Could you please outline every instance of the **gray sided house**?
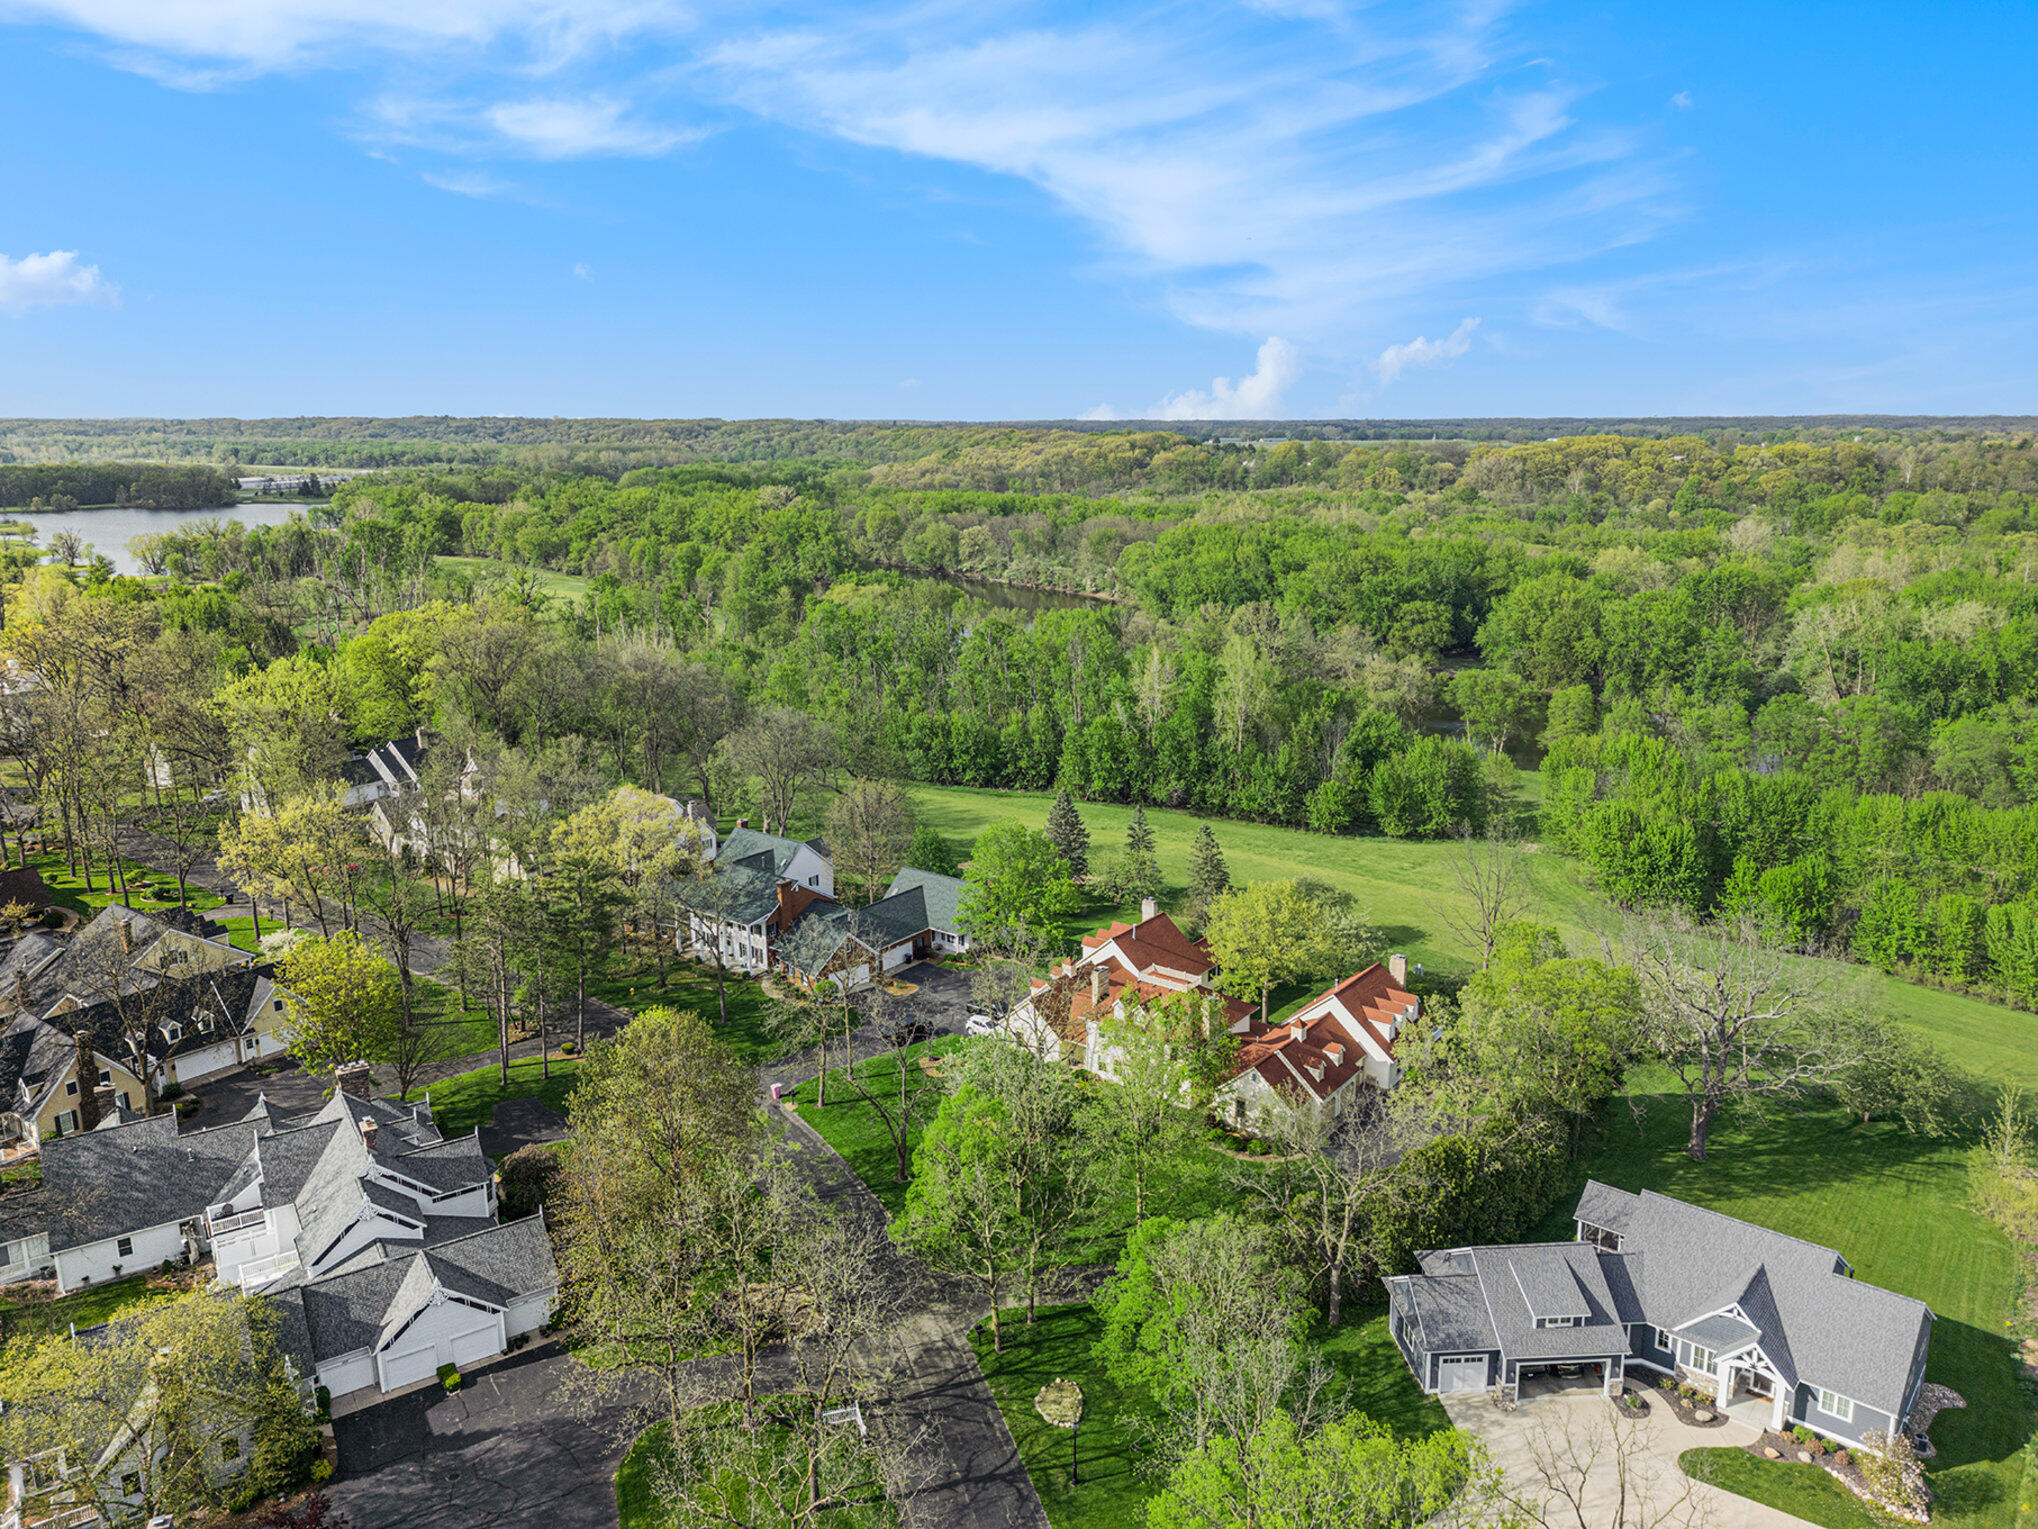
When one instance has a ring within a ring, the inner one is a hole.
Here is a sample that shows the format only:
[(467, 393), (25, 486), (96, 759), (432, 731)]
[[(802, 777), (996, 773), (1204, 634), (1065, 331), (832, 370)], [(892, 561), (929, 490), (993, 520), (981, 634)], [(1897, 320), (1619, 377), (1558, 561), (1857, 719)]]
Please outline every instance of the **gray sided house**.
[(786, 925), (786, 933), (772, 949), (775, 968), (809, 988), (826, 979), (851, 989), (864, 987), (879, 976), (927, 956), (967, 950), (968, 938), (958, 927), (958, 911), (964, 884), (955, 878), (907, 867), (898, 872), (885, 898), (854, 910), (834, 903), (813, 902)]
[(1621, 1380), (1668, 1375), (1711, 1390), (1729, 1415), (1763, 1429), (1805, 1427), (1852, 1446), (1874, 1433), (1906, 1430), (1924, 1376), (1933, 1316), (1923, 1302), (1856, 1280), (1848, 1262), (1835, 1251), (1648, 1191), (1636, 1194), (1589, 1182), (1575, 1212), (1575, 1242), (1462, 1248), (1419, 1253), (1419, 1274), (1388, 1278), (1391, 1333), (1423, 1390), (1435, 1394), (1498, 1389), (1520, 1397), (1524, 1385), (1595, 1385), (1612, 1391)]

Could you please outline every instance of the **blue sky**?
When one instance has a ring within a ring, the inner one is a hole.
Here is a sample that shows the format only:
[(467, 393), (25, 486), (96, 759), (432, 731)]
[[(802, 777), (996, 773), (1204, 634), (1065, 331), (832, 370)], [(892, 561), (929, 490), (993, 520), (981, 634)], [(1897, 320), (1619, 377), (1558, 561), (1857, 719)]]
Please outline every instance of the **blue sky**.
[(505, 414), (938, 418), (1411, 416), (1743, 412), (2038, 412), (2038, 212), (2029, 193), (2038, 8), (2018, 4), (1346, 5), (1337, 0), (1059, 7), (920, 0), (852, 7), (637, 0), (0, 0), (0, 415)]

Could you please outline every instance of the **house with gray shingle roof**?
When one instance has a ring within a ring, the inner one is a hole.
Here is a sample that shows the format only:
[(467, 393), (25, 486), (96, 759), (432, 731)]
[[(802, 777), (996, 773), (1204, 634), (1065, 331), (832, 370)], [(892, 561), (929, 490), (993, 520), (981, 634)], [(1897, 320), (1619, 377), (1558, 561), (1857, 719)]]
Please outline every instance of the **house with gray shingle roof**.
[(826, 979), (855, 989), (914, 960), (967, 949), (970, 941), (957, 926), (957, 913), (965, 886), (959, 879), (906, 867), (897, 874), (886, 896), (860, 909), (815, 902), (793, 920), (772, 952), (773, 967), (809, 988)]
[(754, 830), (741, 822), (715, 847), (703, 877), (679, 880), (672, 889), (676, 900), (688, 911), (685, 926), (674, 935), (683, 953), (689, 950), (729, 969), (757, 975), (771, 967), (773, 945), (813, 903), (834, 904), (834, 877), (830, 849), (822, 839), (795, 840)]
[[(542, 1219), (499, 1224), (492, 1166), (474, 1133), (449, 1140), (438, 1131), (428, 1106), (349, 1093), (365, 1075), (343, 1068), (342, 1088), (311, 1115), (286, 1116), (261, 1100), (244, 1121), (183, 1133), (173, 1112), (47, 1143), (35, 1226), (14, 1215), (0, 1223), (11, 1243), (38, 1236), (63, 1293), (168, 1263), (212, 1259), (219, 1279), (252, 1295), (285, 1296), (306, 1313), (311, 1346), (306, 1360), (334, 1395), (372, 1385), (388, 1390), (431, 1375), (441, 1363), (466, 1364), (502, 1351), (512, 1339), (549, 1321), (559, 1285)], [(375, 1340), (364, 1344), (330, 1339), (336, 1312), (372, 1321)], [(378, 1291), (385, 1305), (370, 1313), (365, 1305)]]
[(1630, 1193), (1595, 1181), (1587, 1184), (1574, 1214), (1577, 1238), (1571, 1243), (1458, 1248), (1418, 1254), (1419, 1274), (1389, 1277), (1390, 1330), (1422, 1389), (1433, 1394), (1496, 1389), (1518, 1397), (1525, 1381), (1591, 1384), (1613, 1392), (1631, 1371), (1674, 1377), (1711, 1391), (1727, 1414), (1767, 1430), (1801, 1425), (1848, 1445), (1907, 1428), (1924, 1376), (1934, 1314), (1923, 1302), (1858, 1280), (1846, 1259), (1833, 1250), (1652, 1192)]

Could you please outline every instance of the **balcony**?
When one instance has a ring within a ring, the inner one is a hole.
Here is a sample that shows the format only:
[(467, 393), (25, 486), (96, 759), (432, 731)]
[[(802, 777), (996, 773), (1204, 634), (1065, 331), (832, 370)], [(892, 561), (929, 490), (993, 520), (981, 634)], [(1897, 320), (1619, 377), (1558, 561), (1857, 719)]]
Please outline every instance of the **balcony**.
[(209, 1211), (207, 1217), (207, 1236), (214, 1242), (249, 1228), (263, 1226), (266, 1222), (267, 1213), (264, 1208), (258, 1207), (249, 1211), (226, 1215), (222, 1218)]
[(252, 1294), (265, 1285), (299, 1267), (299, 1259), (294, 1249), (286, 1251), (242, 1265), (239, 1271), (239, 1280), (244, 1293)]

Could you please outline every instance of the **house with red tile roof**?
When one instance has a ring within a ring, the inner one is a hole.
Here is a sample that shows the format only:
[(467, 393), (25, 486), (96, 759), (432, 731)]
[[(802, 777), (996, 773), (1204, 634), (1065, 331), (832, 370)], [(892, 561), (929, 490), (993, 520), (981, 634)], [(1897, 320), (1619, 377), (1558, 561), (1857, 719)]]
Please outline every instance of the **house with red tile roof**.
[(1217, 1091), (1213, 1107), (1228, 1124), (1249, 1128), (1269, 1114), (1306, 1100), (1336, 1116), (1352, 1108), (1359, 1091), (1368, 1086), (1384, 1091), (1394, 1088), (1402, 1073), (1396, 1053), (1400, 1036), (1420, 1015), (1420, 1000), (1406, 989), (1406, 957), (1396, 955), (1341, 980), (1288, 1016), (1266, 1024), (1253, 1011), (1231, 1025), (1240, 1042), (1235, 1075)]
[(1120, 1016), (1184, 996), (1203, 1003), (1211, 1026), (1233, 1028), (1252, 1007), (1220, 994), (1215, 987), (1216, 962), (1202, 942), (1190, 939), (1151, 899), (1144, 901), (1138, 923), (1117, 922), (1083, 937), (1081, 955), (1047, 979), (1034, 981), (1030, 996), (1015, 1008), (1005, 1022), (1006, 1031), (1041, 1056), (1090, 1067), (1097, 1026), (1105, 1017)]

